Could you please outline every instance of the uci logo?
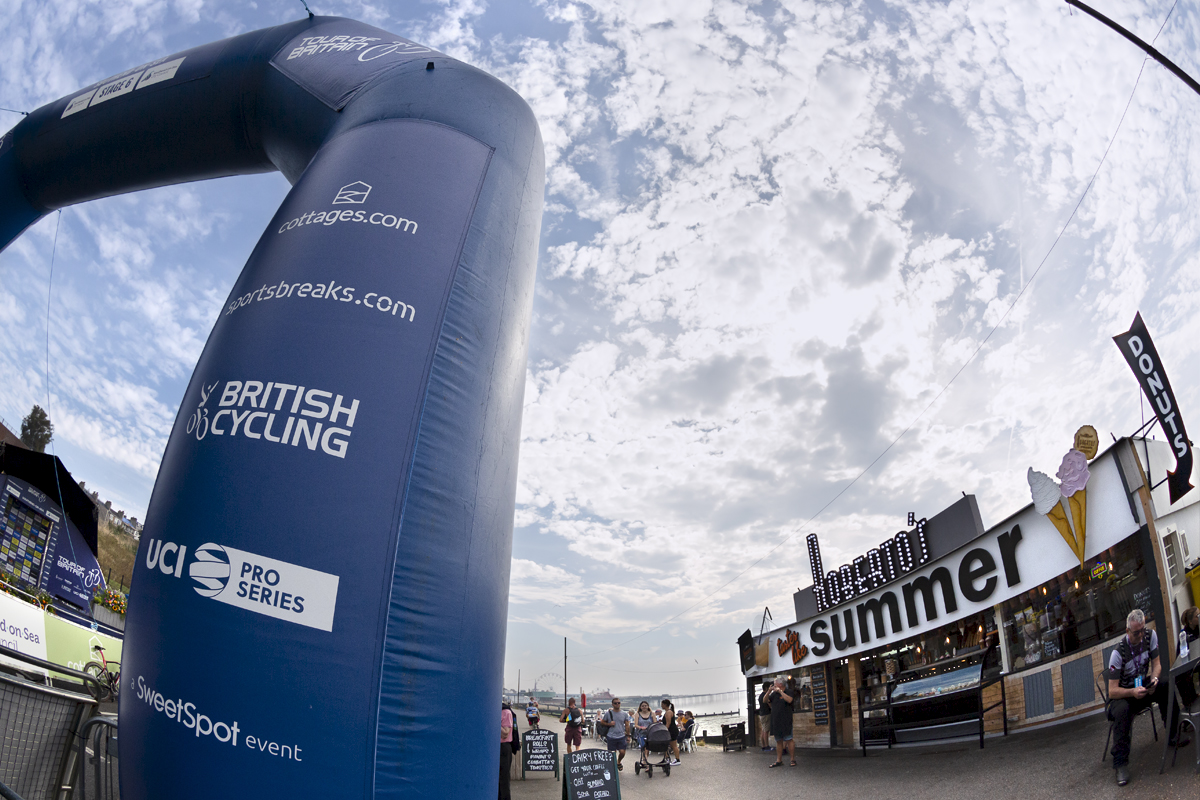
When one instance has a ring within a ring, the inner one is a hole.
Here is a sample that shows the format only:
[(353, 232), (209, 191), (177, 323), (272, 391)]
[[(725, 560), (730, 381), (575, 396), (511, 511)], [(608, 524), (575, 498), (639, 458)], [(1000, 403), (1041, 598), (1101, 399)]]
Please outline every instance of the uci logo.
[(170, 577), (183, 578), (185, 563), (192, 590), (202, 597), (284, 621), (324, 630), (332, 631), (340, 577), (290, 563), (210, 542), (197, 546), (187, 564), (188, 546), (149, 538), (146, 554), (146, 567)]

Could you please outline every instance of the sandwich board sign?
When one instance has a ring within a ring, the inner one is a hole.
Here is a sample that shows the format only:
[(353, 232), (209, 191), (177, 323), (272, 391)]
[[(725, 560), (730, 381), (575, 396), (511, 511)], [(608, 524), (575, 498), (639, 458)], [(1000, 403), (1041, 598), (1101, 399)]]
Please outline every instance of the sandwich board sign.
[(616, 753), (599, 749), (578, 750), (567, 755), (564, 761), (563, 800), (620, 800), (619, 772), (616, 763)]

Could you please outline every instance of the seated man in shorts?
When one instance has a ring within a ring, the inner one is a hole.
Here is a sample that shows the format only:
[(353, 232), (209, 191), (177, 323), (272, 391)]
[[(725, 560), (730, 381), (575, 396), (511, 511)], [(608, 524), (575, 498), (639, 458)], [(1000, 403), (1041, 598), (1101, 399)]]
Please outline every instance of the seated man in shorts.
[(566, 754), (573, 753), (572, 744), (577, 749), (581, 747), (583, 714), (576, 704), (575, 697), (568, 698), (567, 707), (560, 717), (560, 722), (566, 722), (565, 734)]
[(612, 699), (612, 708), (606, 711), (597, 722), (598, 726), (606, 732), (605, 738), (608, 751), (618, 751), (617, 762), (618, 771), (623, 770), (622, 762), (626, 752), (628, 739), (630, 732), (630, 718), (629, 714), (621, 710), (621, 702), (618, 697)]

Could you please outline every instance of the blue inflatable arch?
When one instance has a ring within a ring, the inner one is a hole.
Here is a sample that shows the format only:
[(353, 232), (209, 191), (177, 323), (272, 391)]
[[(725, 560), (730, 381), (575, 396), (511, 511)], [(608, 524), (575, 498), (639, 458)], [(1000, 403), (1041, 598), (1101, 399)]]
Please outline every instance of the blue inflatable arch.
[(36, 110), (0, 140), (0, 248), (53, 209), (113, 194), (201, 179), (279, 169), (294, 186), (253, 251), (217, 320), (182, 402), (152, 495), (132, 587), (121, 691), (122, 792), (126, 800), (235, 797), (493, 797), (498, 779), (498, 726), (519, 431), (544, 177), (544, 153), (536, 121), (522, 98), (483, 72), (407, 40), (352, 20), (317, 17), (198, 47), (142, 65)]

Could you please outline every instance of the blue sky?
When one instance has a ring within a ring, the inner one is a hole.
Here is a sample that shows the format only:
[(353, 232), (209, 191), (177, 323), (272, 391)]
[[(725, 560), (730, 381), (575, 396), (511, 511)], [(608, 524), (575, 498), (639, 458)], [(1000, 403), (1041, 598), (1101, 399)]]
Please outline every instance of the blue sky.
[[(619, 691), (719, 691), (739, 686), (734, 639), (770, 606), (778, 622), (791, 619), (791, 592), (810, 583), (803, 533), (818, 532), (827, 564), (856, 553), (903, 526), (908, 511), (930, 516), (968, 491), (977, 495), (987, 525), (1029, 503), (1026, 467), (1051, 473), (1080, 424), (1121, 436), (1142, 424), (1138, 387), (1111, 341), (1140, 308), (1171, 374), (1185, 416), (1200, 413), (1200, 231), (1192, 202), (1200, 182), (1200, 98), (1114, 33), (1060, 2), (582, 2), (538, 0), (382, 3), (314, 1), (314, 12), (359, 18), (477, 65), (508, 81), (535, 109), (547, 145), (547, 187), (525, 399), (505, 685), (561, 670), (562, 636), (571, 639), (570, 685)], [(34, 402), (48, 405), (56, 427), (55, 449), (78, 477), (142, 518), (178, 401), (224, 297), (289, 186), (275, 174), (217, 180), (95, 201), (47, 217), (0, 255), (0, 416), (15, 428)], [(1, 0), (10, 45), (0, 55), (0, 107), (30, 110), (131, 66), (195, 45), (303, 16), (296, 2)], [(1200, 16), (1191, 4), (1097, 2), (1097, 6), (1197, 75)], [(1045, 257), (1095, 173), (1095, 182), (1054, 251)], [(47, 377), (47, 289), (56, 234), (49, 324)], [(811, 519), (873, 461), (875, 465), (815, 519)], [(16, 125), (18, 115), (0, 111), (0, 130)]]

